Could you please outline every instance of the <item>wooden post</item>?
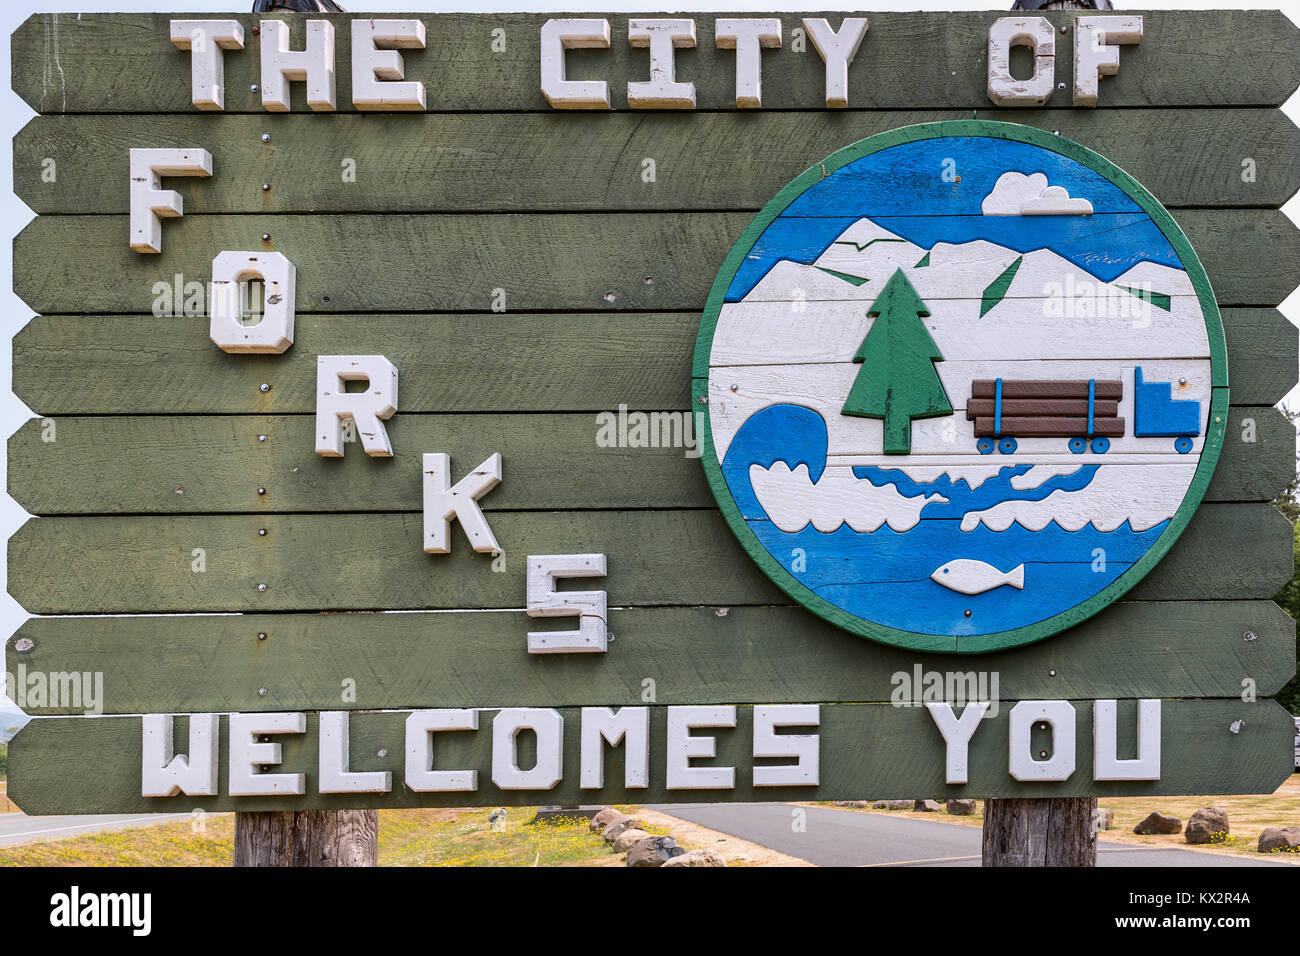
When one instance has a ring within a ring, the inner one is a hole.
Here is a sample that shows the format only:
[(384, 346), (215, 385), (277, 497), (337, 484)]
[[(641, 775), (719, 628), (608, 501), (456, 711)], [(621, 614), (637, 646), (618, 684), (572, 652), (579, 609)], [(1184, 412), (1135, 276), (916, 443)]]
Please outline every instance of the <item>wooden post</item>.
[(990, 799), (985, 801), (982, 848), (982, 867), (1096, 867), (1096, 798), (1044, 798), (1040, 799)]
[(347, 810), (343, 811), (236, 812), (233, 865), (237, 867), (357, 867), (377, 865), (377, 845), (378, 819), (376, 810)]

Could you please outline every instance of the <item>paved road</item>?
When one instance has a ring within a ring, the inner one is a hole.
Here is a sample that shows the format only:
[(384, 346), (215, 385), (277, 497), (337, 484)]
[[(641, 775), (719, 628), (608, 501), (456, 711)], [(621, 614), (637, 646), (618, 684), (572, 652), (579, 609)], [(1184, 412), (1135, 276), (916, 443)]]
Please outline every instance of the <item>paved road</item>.
[[(816, 807), (795, 807), (784, 804), (700, 804), (659, 806), (654, 809), (812, 863), (825, 866), (980, 866), (981, 830), (973, 826), (872, 813)], [(1150, 849), (1099, 841), (1098, 865), (1108, 867), (1198, 867), (1289, 866), (1279, 862), (1168, 848)], [(806, 812), (806, 827), (803, 832), (794, 832), (794, 810)]]
[(20, 812), (0, 814), (0, 846), (9, 846), (41, 840), (57, 839), (89, 833), (143, 826), (150, 826), (189, 818), (190, 814), (79, 815), (73, 816), (29, 816)]

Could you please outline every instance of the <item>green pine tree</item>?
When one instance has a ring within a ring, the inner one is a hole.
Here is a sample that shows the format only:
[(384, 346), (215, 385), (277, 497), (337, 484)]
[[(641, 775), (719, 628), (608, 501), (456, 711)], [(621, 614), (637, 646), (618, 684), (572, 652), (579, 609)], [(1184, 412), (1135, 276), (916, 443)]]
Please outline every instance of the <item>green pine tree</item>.
[(938, 417), (952, 414), (953, 410), (933, 363), (943, 359), (921, 319), (931, 314), (902, 270), (897, 269), (866, 314), (876, 319), (853, 360), (863, 364), (842, 410), (842, 414), (884, 420), (884, 453), (889, 454), (909, 454), (911, 447), (911, 420), (918, 418)]

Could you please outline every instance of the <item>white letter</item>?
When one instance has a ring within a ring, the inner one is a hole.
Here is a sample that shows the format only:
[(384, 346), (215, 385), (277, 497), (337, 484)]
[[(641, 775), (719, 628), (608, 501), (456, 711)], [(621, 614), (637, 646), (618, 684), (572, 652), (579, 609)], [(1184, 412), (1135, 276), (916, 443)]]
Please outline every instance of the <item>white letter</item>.
[(477, 770), (444, 771), (433, 770), (433, 748), (432, 733), (437, 732), (478, 729), (478, 711), (461, 709), (433, 709), (413, 712), (407, 718), (405, 728), (405, 784), (413, 792), (452, 792), (475, 791), (477, 787)]
[[(1066, 781), (1075, 770), (1075, 710), (1068, 701), (1021, 701), (1009, 712), (1009, 772), (1018, 781)], [(1032, 750), (1031, 731), (1033, 724), (1042, 721), (1050, 727), (1053, 741), (1051, 757), (1038, 760)]]
[(734, 787), (735, 771), (733, 767), (694, 767), (690, 765), (691, 758), (713, 758), (716, 753), (716, 739), (711, 736), (691, 736), (690, 729), (698, 727), (735, 727), (735, 707), (731, 705), (717, 706), (672, 706), (668, 708), (667, 720), (666, 789), (730, 789)]
[(178, 49), (192, 51), (192, 104), (200, 110), (224, 110), (224, 49), (244, 50), (244, 32), (241, 24), (235, 20), (171, 20), (170, 25), (171, 41)]
[(301, 773), (288, 774), (258, 772), (259, 767), (276, 765), (282, 762), (282, 749), (279, 743), (260, 743), (255, 740), (258, 735), (301, 734), (306, 732), (306, 715), (302, 713), (277, 713), (273, 714), (231, 714), (228, 719), (230, 739), (228, 777), (228, 795), (233, 796), (264, 796), (290, 794), (299, 795), (305, 793), (305, 775)]
[(845, 17), (842, 21), (840, 32), (836, 35), (825, 18), (803, 18), (803, 23), (825, 65), (825, 101), (827, 107), (842, 108), (848, 106), (848, 67), (853, 60), (868, 29), (868, 18)]
[(718, 49), (736, 49), (736, 106), (742, 108), (761, 108), (761, 48), (781, 48), (781, 20), (774, 18), (764, 19), (718, 19), (715, 24), (715, 41)]
[(753, 783), (754, 787), (773, 786), (815, 786), (819, 784), (819, 734), (804, 735), (776, 734), (775, 727), (782, 726), (819, 727), (819, 705), (756, 705), (753, 709), (753, 758), (797, 758), (796, 764), (780, 766), (753, 766)]
[(349, 716), (347, 712), (322, 712), (319, 718), (319, 745), (320, 779), (318, 791), (322, 793), (385, 793), (391, 791), (391, 772), (367, 771), (349, 772)]
[[(286, 351), (293, 344), (296, 288), (296, 268), (283, 254), (276, 252), (239, 252), (225, 251), (213, 260), (209, 308), (210, 322), (210, 339), (225, 352), (278, 354)], [(245, 284), (257, 279), (263, 283), (263, 304), (260, 320), (255, 324), (245, 324)]]
[(458, 518), (474, 550), (485, 553), (495, 553), (501, 550), (477, 502), (502, 481), (502, 457), (496, 452), (452, 487), (450, 482), (451, 470), (450, 456), (444, 453), (425, 453), (423, 457), (423, 472), (424, 552), (444, 555), (451, 552), (450, 531), (452, 519)]
[(649, 786), (649, 712), (647, 707), (624, 707), (617, 711), (600, 707), (583, 707), (581, 713), (580, 783), (581, 789), (601, 789), (604, 785), (604, 758), (602, 740), (615, 747), (621, 742), (625, 744), (624, 765), (624, 787), (629, 788), (645, 788)]
[(183, 199), (176, 191), (162, 189), (162, 176), (187, 176), (210, 177), (214, 171), (211, 153), (202, 149), (131, 149), (129, 193), (130, 205), (130, 247), (138, 253), (161, 253), (162, 218), (180, 218), (183, 214)]
[(303, 81), (307, 82), (307, 103), (312, 110), (333, 111), (336, 107), (335, 78), (335, 37), (333, 24), (325, 20), (307, 20), (306, 25), (306, 42), (304, 51), (293, 52), (289, 50), (290, 34), (287, 23), (276, 20), (264, 20), (260, 22), (261, 36), (261, 82), (263, 107), (269, 111), (286, 112), (290, 110), (290, 81)]
[(528, 651), (533, 654), (558, 653), (605, 652), (607, 648), (607, 596), (605, 591), (559, 591), (556, 586), (557, 578), (586, 577), (603, 577), (606, 573), (606, 559), (604, 554), (529, 556), (527, 578), (527, 612), (530, 617), (579, 616), (578, 630), (528, 632)]
[(399, 49), (423, 49), (426, 45), (426, 29), (423, 21), (416, 19), (374, 19), (358, 18), (351, 21), (352, 49), (353, 102), (358, 110), (424, 110), (426, 106), (425, 86), (420, 82), (381, 82), (404, 80), (404, 63)]
[(1161, 772), (1161, 701), (1157, 699), (1146, 699), (1138, 701), (1137, 759), (1118, 760), (1117, 702), (1113, 700), (1098, 700), (1094, 702), (1094, 781), (1123, 780), (1159, 780)]
[[(350, 419), (354, 424), (365, 452), (372, 457), (393, 457), (392, 446), (381, 420), (389, 419), (397, 410), (397, 368), (382, 355), (342, 356), (318, 355), (316, 434), (316, 453), (324, 457), (344, 457), (343, 434), (345, 422)], [(349, 393), (345, 391), (345, 382), (364, 381), (368, 383), (364, 392)]]
[[(1044, 105), (1053, 94), (1055, 75), (1055, 34), (1051, 23), (1044, 17), (1000, 17), (990, 26), (988, 38), (988, 64), (987, 87), (988, 96), (995, 104), (1007, 106)], [(1010, 48), (1020, 44), (1031, 46), (1033, 52), (1034, 72), (1028, 80), (1017, 80), (1010, 72)]]
[(212, 796), (217, 794), (219, 717), (213, 714), (194, 714), (189, 716), (189, 739), (188, 754), (174, 755), (173, 742), (173, 717), (169, 715), (143, 715), (142, 797), (169, 797), (183, 793), (188, 796)]
[(964, 784), (968, 782), (968, 748), (969, 742), (988, 708), (988, 703), (967, 703), (960, 719), (956, 718), (951, 705), (946, 703), (925, 703), (946, 743), (946, 783), (951, 784)]
[(609, 109), (610, 102), (607, 82), (602, 81), (571, 81), (566, 78), (565, 51), (569, 49), (609, 48), (610, 44), (610, 27), (606, 19), (550, 19), (542, 26), (540, 34), (541, 52), (541, 91), (552, 107), (559, 109)]
[(628, 104), (631, 109), (695, 109), (695, 88), (693, 83), (676, 81), (674, 48), (692, 48), (696, 46), (695, 21), (686, 19), (631, 19), (629, 23), (629, 45), (640, 48), (649, 47), (651, 80), (629, 82), (627, 88)]
[(1098, 101), (1099, 76), (1114, 76), (1119, 70), (1120, 52), (1114, 44), (1139, 44), (1143, 34), (1143, 17), (1139, 15), (1098, 17), (1094, 16), (1080, 17), (1075, 20), (1074, 56), (1074, 86), (1073, 105), (1095, 107)]
[[(563, 718), (556, 710), (537, 708), (508, 708), (500, 711), (493, 721), (492, 780), (502, 790), (549, 790), (558, 784), (561, 778), (563, 739)], [(518, 766), (517, 737), (520, 731), (532, 729), (536, 736), (536, 765), (526, 772)]]

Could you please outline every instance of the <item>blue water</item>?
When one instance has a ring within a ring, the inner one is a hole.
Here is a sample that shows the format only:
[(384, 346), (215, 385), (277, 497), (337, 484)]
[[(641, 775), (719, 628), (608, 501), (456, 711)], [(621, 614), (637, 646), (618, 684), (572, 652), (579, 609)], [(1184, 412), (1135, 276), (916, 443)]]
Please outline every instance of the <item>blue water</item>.
[[(1053, 492), (1082, 490), (1092, 480), (1098, 465), (1084, 465), (1071, 475), (1057, 476), (1035, 489), (1015, 490), (1010, 479), (1029, 470), (1026, 464), (1009, 465), (973, 490), (966, 482), (942, 476), (932, 483), (914, 482), (900, 470), (874, 467), (853, 469), (861, 480), (893, 485), (905, 496), (940, 494), (949, 502), (933, 502), (922, 509), (920, 522), (908, 532), (897, 532), (884, 525), (874, 532), (856, 532), (846, 524), (830, 534), (817, 531), (811, 524), (795, 534), (781, 531), (768, 518), (750, 487), (750, 466), (768, 467), (781, 460), (791, 468), (806, 464), (814, 482), (820, 478), (826, 464), (826, 425), (818, 413), (797, 405), (777, 405), (759, 411), (744, 424), (727, 450), (722, 473), (743, 518), (764, 547), (794, 578), (832, 604), (866, 620), (902, 630), (939, 635), (989, 635), (1040, 621), (1076, 606), (1117, 579), (1155, 543), (1168, 522), (1139, 533), (1126, 524), (1108, 533), (1088, 526), (1072, 533), (1052, 523), (1036, 533), (1016, 524), (999, 533), (982, 526), (962, 532), (961, 517), (967, 510), (981, 510), (1008, 500), (1040, 500)], [(929, 580), (934, 570), (957, 558), (977, 559), (1006, 572), (1025, 564), (1024, 591), (1005, 586), (974, 596), (960, 594)]]

